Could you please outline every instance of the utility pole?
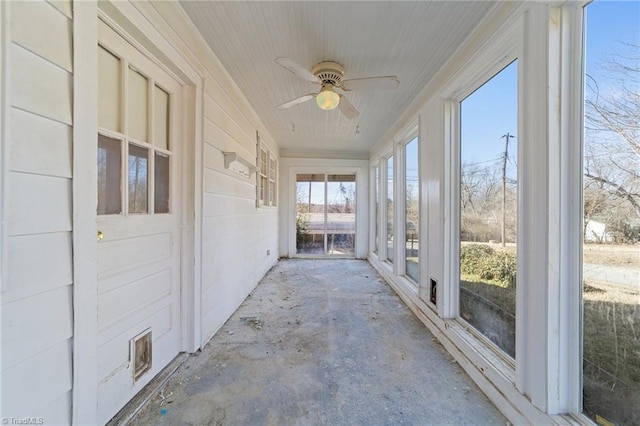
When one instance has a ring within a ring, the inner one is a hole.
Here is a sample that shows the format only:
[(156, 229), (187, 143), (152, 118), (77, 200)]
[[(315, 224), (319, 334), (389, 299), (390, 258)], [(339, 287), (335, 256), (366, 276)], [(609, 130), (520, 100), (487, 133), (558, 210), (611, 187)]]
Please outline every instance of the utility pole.
[(501, 236), (501, 244), (503, 248), (505, 247), (506, 237), (505, 238), (506, 230), (505, 222), (506, 220), (506, 169), (508, 157), (508, 153), (509, 139), (516, 137), (508, 132), (500, 138), (505, 138), (505, 148), (503, 156), (502, 179), (502, 213)]

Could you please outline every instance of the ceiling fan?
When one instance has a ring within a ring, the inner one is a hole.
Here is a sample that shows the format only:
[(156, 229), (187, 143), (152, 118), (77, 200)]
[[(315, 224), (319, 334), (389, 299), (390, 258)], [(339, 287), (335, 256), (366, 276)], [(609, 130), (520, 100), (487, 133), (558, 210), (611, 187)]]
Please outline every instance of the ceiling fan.
[(337, 88), (343, 91), (393, 89), (398, 87), (399, 81), (396, 75), (351, 79), (344, 80), (344, 69), (341, 64), (330, 61), (325, 61), (314, 65), (311, 72), (287, 57), (278, 57), (274, 61), (297, 76), (309, 82), (322, 85), (319, 93), (310, 93), (277, 106), (278, 109), (287, 109), (315, 98), (318, 107), (324, 110), (331, 110), (337, 108), (348, 118), (354, 118), (358, 116), (359, 112), (344, 95), (336, 93), (335, 89)]

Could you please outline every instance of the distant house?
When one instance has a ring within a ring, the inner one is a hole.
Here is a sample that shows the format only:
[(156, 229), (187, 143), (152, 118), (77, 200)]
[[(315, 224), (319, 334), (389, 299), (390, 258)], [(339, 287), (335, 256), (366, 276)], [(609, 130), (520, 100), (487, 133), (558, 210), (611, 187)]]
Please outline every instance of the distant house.
[(585, 242), (598, 243), (609, 243), (613, 242), (613, 236), (611, 232), (609, 232), (607, 224), (603, 222), (593, 219), (589, 219), (586, 224), (585, 229), (584, 238)]

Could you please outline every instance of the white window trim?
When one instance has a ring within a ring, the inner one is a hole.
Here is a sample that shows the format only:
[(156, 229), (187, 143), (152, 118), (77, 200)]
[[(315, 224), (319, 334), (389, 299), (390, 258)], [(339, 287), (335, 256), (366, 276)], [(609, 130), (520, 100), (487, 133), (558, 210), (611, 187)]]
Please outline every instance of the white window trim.
[[(396, 187), (396, 192), (401, 195), (397, 204), (396, 211), (398, 215), (397, 227), (397, 234), (402, 236), (403, 241), (402, 245), (396, 244), (395, 248), (398, 261), (396, 275), (403, 277), (410, 288), (417, 293), (420, 282), (420, 274), (417, 282), (415, 281), (406, 274), (406, 146), (416, 138), (418, 143), (418, 164), (420, 169), (420, 136), (418, 120), (416, 120), (406, 128), (410, 130), (405, 130), (397, 140), (397, 153), (396, 166), (394, 169), (395, 178), (397, 182)], [(423, 209), (421, 205), (422, 199), (421, 193), (422, 183), (420, 180), (420, 170), (418, 171), (419, 222), (420, 222)]]
[[(277, 206), (278, 202), (277, 198), (278, 180), (278, 161), (276, 157), (271, 154), (269, 156), (269, 161), (268, 192), (269, 205), (273, 207)], [(273, 189), (271, 188), (273, 183)]]
[[(386, 204), (388, 197), (388, 166), (387, 162), (390, 157), (394, 157), (394, 163), (393, 167), (394, 173), (396, 168), (395, 161), (396, 156), (394, 150), (394, 145), (379, 156), (380, 170), (380, 203), (379, 232), (379, 242), (380, 246), (378, 252), (378, 257), (381, 263), (395, 275), (395, 258), (392, 264), (388, 259), (388, 238), (387, 240), (388, 232), (387, 208)], [(392, 229), (395, 233), (395, 225), (396, 215), (394, 210), (394, 215), (392, 225)], [(394, 186), (395, 188), (395, 179)]]
[[(379, 257), (379, 244), (380, 240), (379, 235), (377, 232), (379, 228), (379, 206), (376, 205), (376, 196), (380, 201), (380, 185), (379, 181), (380, 177), (380, 166), (379, 159), (376, 159), (371, 163), (369, 175), (370, 179), (369, 186), (370, 191), (369, 204), (369, 212), (371, 212), (369, 222), (369, 238), (370, 254)], [(378, 191), (376, 191), (376, 169), (378, 172), (378, 180), (377, 185)], [(378, 237), (378, 246), (376, 246), (376, 234)]]
[[(476, 354), (484, 352), (484, 357), (493, 360), (493, 365), (509, 381), (509, 377), (514, 377), (514, 367), (501, 352), (471, 330), (469, 324), (459, 318), (459, 239), (460, 205), (459, 201), (460, 147), (460, 102), (491, 79), (514, 60), (522, 57), (521, 40), (523, 28), (519, 13), (503, 25), (471, 61), (466, 63), (443, 91), (441, 96), (445, 99), (445, 173), (444, 177), (445, 193), (444, 201), (445, 207), (445, 236), (444, 279), (438, 290), (442, 293), (443, 306), (438, 310), (443, 317), (453, 319), (456, 325), (449, 328), (450, 332), (459, 334), (462, 342), (471, 342)], [(519, 88), (519, 97), (518, 131), (520, 135), (521, 110), (520, 91), (521, 71), (519, 66), (518, 74)], [(522, 282), (520, 278), (521, 250), (519, 250), (517, 282)], [(522, 222), (518, 219), (518, 235), (521, 235)], [(488, 357), (485, 347), (495, 355)], [(518, 201), (518, 212), (522, 209), (521, 200)], [(516, 337), (521, 332), (516, 324)], [(519, 165), (522, 159), (519, 153)], [(520, 352), (516, 347), (516, 354)], [(522, 180), (519, 175), (518, 182)]]

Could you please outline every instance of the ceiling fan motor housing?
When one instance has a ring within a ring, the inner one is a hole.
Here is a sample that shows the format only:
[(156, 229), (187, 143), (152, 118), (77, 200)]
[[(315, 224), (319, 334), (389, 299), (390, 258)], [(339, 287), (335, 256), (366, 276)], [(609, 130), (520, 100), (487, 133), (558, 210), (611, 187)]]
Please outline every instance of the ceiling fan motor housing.
[(315, 65), (312, 69), (312, 73), (323, 83), (329, 83), (335, 86), (341, 86), (343, 79), (344, 73), (344, 69), (342, 65), (336, 62), (326, 61)]

